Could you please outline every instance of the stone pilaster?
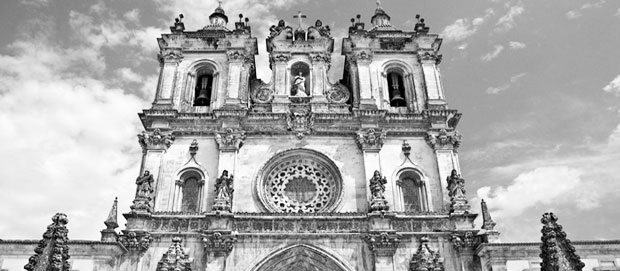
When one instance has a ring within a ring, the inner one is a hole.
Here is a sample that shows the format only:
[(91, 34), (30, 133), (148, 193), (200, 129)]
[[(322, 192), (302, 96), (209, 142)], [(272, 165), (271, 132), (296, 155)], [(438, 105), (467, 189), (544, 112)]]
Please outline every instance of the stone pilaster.
[(157, 92), (154, 104), (154, 107), (164, 108), (168, 108), (172, 107), (172, 101), (174, 85), (176, 80), (177, 69), (183, 58), (183, 53), (182, 49), (169, 48), (161, 50), (158, 56), (160, 63), (160, 67), (161, 67)]
[(371, 53), (366, 51), (359, 51), (354, 54), (351, 59), (355, 61), (357, 65), (357, 69), (359, 78), (360, 102), (360, 109), (376, 109), (377, 107), (375, 99), (372, 94), (371, 74), (370, 65), (373, 57)]
[(379, 153), (384, 143), (386, 137), (386, 133), (377, 129), (371, 128), (363, 129), (356, 132), (355, 139), (359, 147), (363, 154), (364, 160), (364, 170), (367, 183), (366, 185), (367, 189), (367, 200), (372, 202), (372, 194), (370, 190), (370, 181), (373, 176), (375, 171), (381, 169), (381, 162)]
[(426, 88), (427, 104), (427, 108), (432, 109), (445, 109), (446, 103), (442, 85), (439, 71), (437, 66), (441, 60), (441, 55), (437, 55), (437, 53), (432, 51), (420, 51), (419, 54)]
[[(220, 133), (216, 133), (215, 140), (217, 144), (220, 151), (219, 153), (218, 172), (222, 172), (226, 171), (232, 177), (235, 173), (237, 161), (237, 155), (238, 151), (243, 145), (243, 143), (246, 138), (244, 130), (228, 128), (224, 132)], [(235, 187), (234, 190), (236, 190), (241, 189), (240, 187)], [(231, 198), (234, 198), (234, 192), (233, 194)]]
[[(437, 162), (439, 176), (442, 181), (442, 188), (447, 188), (448, 184), (445, 180), (450, 176), (450, 172), (454, 169), (460, 172), (460, 168), (458, 156), (456, 151), (460, 145), (462, 137), (458, 132), (454, 131), (448, 132), (444, 129), (436, 130), (428, 131), (425, 138), (430, 147), (434, 150)], [(444, 207), (448, 207), (450, 202), (450, 198), (447, 191), (444, 190), (443, 195)]]
[(460, 231), (452, 234), (452, 242), (453, 246), (457, 253), (458, 258), (459, 270), (466, 271), (476, 271), (480, 270), (480, 266), (475, 263), (474, 259), (475, 251), (481, 241), (479, 237), (475, 235), (475, 232), (471, 231)]
[(226, 98), (224, 102), (224, 106), (233, 106), (237, 107), (241, 106), (240, 91), (241, 87), (242, 75), (242, 69), (246, 58), (244, 50), (228, 50), (227, 54), (229, 66), (228, 83)]
[(273, 71), (273, 76), (272, 80), (273, 82), (275, 93), (274, 98), (272, 104), (273, 112), (278, 113), (289, 112), (288, 105), (290, 103), (289, 96), (290, 86), (287, 85), (286, 77), (288, 76), (287, 71), (287, 64), (291, 57), (291, 53), (272, 53), (270, 60), (270, 65)]

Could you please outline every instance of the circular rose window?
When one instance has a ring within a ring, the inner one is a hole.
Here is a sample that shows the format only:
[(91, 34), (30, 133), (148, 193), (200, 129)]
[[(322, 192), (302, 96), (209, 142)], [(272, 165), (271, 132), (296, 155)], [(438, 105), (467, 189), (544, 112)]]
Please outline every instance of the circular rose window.
[(318, 152), (309, 150), (300, 149), (283, 152), (270, 159), (261, 170), (257, 182), (257, 191), (261, 202), (269, 211), (276, 212), (302, 213), (325, 212), (333, 210), (340, 200), (342, 188), (341, 176), (337, 168), (329, 158)]

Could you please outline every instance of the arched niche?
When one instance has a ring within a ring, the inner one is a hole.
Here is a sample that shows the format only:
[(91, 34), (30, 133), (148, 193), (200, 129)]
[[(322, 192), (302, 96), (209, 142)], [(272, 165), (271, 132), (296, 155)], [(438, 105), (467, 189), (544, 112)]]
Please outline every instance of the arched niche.
[(341, 260), (333, 255), (320, 248), (306, 244), (297, 244), (275, 251), (263, 259), (250, 270), (253, 271), (287, 271), (291, 270), (300, 271), (354, 271), (350, 267)]
[(405, 168), (398, 169), (393, 176), (395, 185), (393, 186), (395, 211), (418, 213), (433, 211), (431, 192), (426, 175), (418, 169), (413, 167), (403, 167)]
[(211, 60), (204, 59), (195, 62), (190, 65), (186, 78), (182, 102), (187, 108), (191, 108), (195, 109), (187, 111), (197, 111), (199, 112), (208, 111), (217, 98), (221, 84), (220, 81), (220, 69), (218, 64)]
[(290, 72), (289, 71), (290, 85), (289, 96), (298, 97), (307, 97), (312, 95), (312, 79), (310, 65), (303, 61), (296, 61), (291, 64), (289, 68)]

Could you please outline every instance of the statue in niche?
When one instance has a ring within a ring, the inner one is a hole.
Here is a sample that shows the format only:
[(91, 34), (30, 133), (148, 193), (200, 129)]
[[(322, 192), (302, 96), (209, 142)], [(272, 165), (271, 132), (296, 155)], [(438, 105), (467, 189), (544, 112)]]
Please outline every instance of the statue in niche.
[(370, 188), (373, 200), (374, 199), (385, 199), (384, 193), (385, 191), (385, 184), (387, 183), (387, 179), (384, 177), (382, 177), (381, 173), (377, 170), (375, 170), (374, 174), (370, 181)]
[(234, 190), (233, 187), (233, 176), (228, 177), (228, 171), (224, 170), (221, 176), (221, 177), (216, 180), (216, 194), (217, 194), (216, 198), (221, 199), (230, 199)]
[(146, 171), (144, 171), (143, 175), (138, 177), (136, 181), (136, 185), (138, 186), (137, 196), (140, 197), (149, 197), (153, 190), (152, 185), (154, 181), (153, 177), (147, 169)]
[(294, 78), (293, 82), (292, 91), (292, 96), (297, 97), (307, 97), (308, 95), (307, 96), (305, 85), (306, 79), (300, 71)]

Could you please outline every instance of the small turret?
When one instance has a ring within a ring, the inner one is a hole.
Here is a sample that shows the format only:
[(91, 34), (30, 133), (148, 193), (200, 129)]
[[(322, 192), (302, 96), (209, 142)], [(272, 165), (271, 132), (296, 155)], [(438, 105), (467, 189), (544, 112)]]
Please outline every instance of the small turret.
[(381, 6), (381, 1), (377, 0), (376, 5), (377, 3), (377, 7), (374, 14), (371, 19), (371, 22), (374, 28), (387, 26), (391, 26), (390, 19), (391, 19), (389, 15), (385, 12)]

